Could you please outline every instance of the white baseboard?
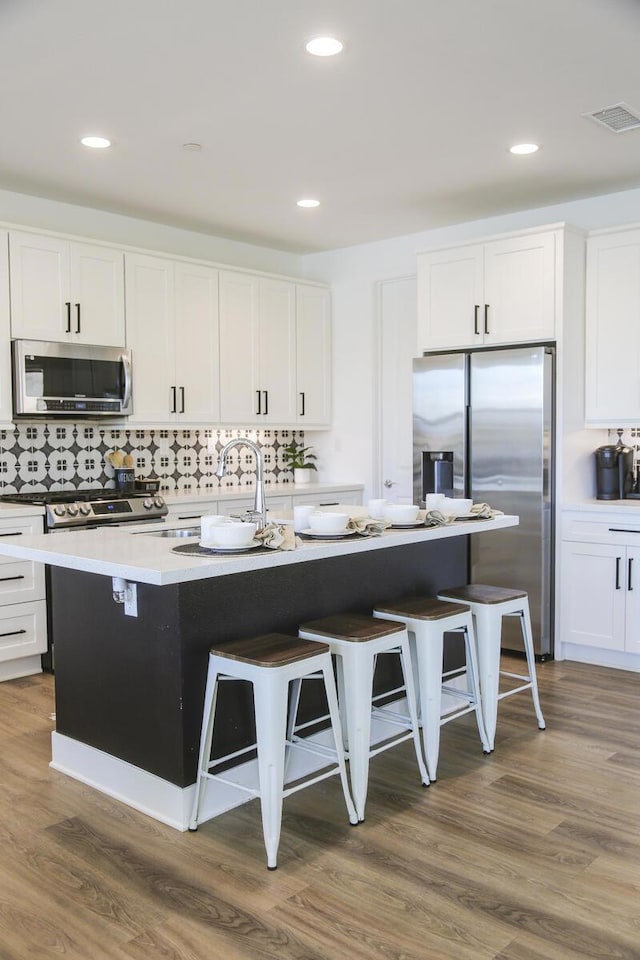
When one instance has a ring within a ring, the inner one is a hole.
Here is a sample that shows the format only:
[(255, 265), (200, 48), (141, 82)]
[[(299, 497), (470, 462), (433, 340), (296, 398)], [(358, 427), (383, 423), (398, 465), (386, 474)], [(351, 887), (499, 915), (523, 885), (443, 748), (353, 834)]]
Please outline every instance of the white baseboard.
[(609, 650), (605, 648), (599, 648), (576, 644), (562, 643), (560, 647), (560, 655), (558, 659), (614, 668), (635, 672), (640, 672), (640, 654), (627, 653), (623, 651)]
[[(179, 831), (187, 831), (194, 799), (195, 785), (182, 788), (122, 760), (66, 736), (53, 731), (51, 767)], [(210, 782), (205, 783), (205, 791), (199, 819), (202, 823), (253, 799), (246, 791), (230, 785)], [(287, 771), (287, 782), (293, 781), (326, 766), (318, 757), (303, 751), (293, 751)], [(226, 773), (241, 785), (248, 786), (257, 783), (257, 762), (253, 760), (241, 764)], [(372, 743), (380, 742), (397, 732), (398, 728), (375, 718), (372, 722)], [(332, 745), (330, 729), (308, 737), (310, 741)], [(404, 700), (389, 706), (401, 713)]]
[(0, 681), (11, 680), (42, 673), (41, 654), (10, 660), (0, 663)]

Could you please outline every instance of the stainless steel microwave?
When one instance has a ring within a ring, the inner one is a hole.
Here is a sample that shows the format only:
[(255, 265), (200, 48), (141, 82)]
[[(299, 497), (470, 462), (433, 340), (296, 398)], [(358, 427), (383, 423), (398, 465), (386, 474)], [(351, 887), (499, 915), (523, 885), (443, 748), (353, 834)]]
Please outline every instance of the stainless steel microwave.
[(129, 350), (103, 346), (84, 345), (72, 343), (14, 340), (12, 346), (13, 413), (17, 417), (36, 418), (68, 416), (97, 418), (126, 416), (132, 413), (131, 355)]

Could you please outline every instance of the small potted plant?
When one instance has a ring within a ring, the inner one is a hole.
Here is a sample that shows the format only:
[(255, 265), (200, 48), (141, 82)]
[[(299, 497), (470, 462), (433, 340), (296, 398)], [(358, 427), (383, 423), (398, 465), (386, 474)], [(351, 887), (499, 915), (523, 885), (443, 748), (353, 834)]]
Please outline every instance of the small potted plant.
[(315, 454), (311, 452), (311, 447), (301, 446), (294, 442), (283, 448), (283, 456), (286, 466), (293, 471), (295, 483), (309, 483), (312, 475), (311, 471), (318, 470), (314, 462), (317, 458)]

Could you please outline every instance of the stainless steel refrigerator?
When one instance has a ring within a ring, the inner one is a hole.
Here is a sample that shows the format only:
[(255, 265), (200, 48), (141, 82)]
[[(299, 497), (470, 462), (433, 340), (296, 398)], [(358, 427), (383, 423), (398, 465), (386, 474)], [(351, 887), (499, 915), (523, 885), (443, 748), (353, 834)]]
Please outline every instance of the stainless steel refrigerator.
[[(414, 450), (414, 502), (422, 501), (430, 486), (429, 455), (435, 452), (453, 453), (453, 496), (467, 496), (520, 518), (519, 526), (469, 537), (469, 581), (525, 589), (529, 596), (536, 655), (543, 659), (553, 654), (553, 527), (554, 389), (554, 347), (539, 345), (522, 347), (427, 355), (414, 361), (413, 396)], [(501, 642), (504, 649), (523, 650), (518, 619), (505, 617)]]

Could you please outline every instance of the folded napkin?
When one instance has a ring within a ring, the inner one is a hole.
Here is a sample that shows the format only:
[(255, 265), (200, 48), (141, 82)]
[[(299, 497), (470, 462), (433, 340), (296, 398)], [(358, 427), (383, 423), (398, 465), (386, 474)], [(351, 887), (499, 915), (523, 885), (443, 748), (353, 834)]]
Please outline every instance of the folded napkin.
[(290, 524), (281, 524), (273, 522), (268, 522), (262, 531), (256, 532), (256, 538), (262, 542), (262, 545), (271, 549), (290, 550), (295, 550), (297, 544), (293, 526)]
[(418, 520), (422, 520), (426, 526), (436, 526), (447, 525), (453, 523), (455, 519), (455, 516), (451, 514), (445, 514), (439, 510), (434, 509), (429, 511), (419, 511)]
[(347, 529), (352, 532), (372, 536), (377, 536), (381, 535), (383, 531), (391, 525), (390, 522), (383, 519), (375, 519), (365, 514), (351, 516), (347, 525)]
[(472, 505), (470, 513), (480, 519), (492, 519), (498, 516), (504, 515), (502, 511), (491, 508), (488, 503), (478, 503)]

